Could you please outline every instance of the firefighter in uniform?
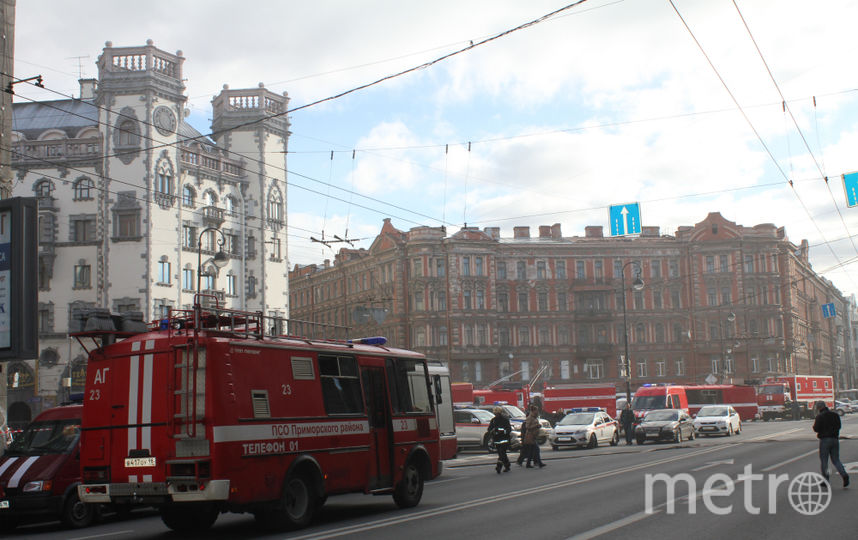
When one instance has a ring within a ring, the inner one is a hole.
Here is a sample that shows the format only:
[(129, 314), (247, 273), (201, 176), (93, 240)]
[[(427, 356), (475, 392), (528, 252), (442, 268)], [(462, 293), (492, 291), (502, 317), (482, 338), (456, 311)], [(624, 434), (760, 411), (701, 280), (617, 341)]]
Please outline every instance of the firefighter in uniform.
[(495, 445), (498, 455), (498, 459), (496, 465), (496, 472), (500, 475), (502, 467), (505, 473), (510, 471), (510, 462), (507, 455), (512, 430), (510, 422), (502, 407), (497, 406), (493, 408), (494, 417), (491, 421), (488, 428), (488, 434), (492, 439)]

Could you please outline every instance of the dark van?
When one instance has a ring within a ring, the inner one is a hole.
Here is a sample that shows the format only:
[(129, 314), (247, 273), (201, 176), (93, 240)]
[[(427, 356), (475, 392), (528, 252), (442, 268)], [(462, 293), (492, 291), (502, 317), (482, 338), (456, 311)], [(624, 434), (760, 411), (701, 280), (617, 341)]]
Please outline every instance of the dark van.
[(59, 519), (67, 526), (75, 528), (84, 527), (92, 522), (97, 511), (95, 506), (82, 503), (77, 496), (77, 486), (80, 482), (80, 433), (82, 404), (67, 404), (44, 411), (19, 434), (14, 439), (0, 458), (0, 530), (8, 530), (23, 522), (55, 518)]

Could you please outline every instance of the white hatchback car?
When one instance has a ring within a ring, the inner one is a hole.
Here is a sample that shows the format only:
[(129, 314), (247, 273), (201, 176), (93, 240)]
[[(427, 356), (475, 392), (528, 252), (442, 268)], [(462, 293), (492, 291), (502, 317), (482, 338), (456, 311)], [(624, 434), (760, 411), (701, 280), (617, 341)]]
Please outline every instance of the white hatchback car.
[(710, 435), (720, 434), (728, 436), (741, 433), (741, 419), (737, 411), (731, 405), (708, 405), (701, 408), (695, 416), (694, 423), (695, 432), (698, 436), (703, 435), (709, 436)]

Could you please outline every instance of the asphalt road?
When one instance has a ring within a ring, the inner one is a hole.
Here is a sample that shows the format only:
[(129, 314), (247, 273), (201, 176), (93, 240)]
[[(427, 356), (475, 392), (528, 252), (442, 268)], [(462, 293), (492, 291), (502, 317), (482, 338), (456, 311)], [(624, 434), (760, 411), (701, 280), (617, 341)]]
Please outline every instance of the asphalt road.
[[(514, 468), (510, 473), (495, 474), (493, 456), (475, 452), (462, 454), (446, 464), (442, 477), (427, 484), (419, 507), (407, 511), (397, 510), (390, 497), (355, 495), (331, 497), (311, 527), (294, 533), (264, 534), (256, 530), (252, 515), (222, 514), (212, 529), (199, 536), (207, 538), (347, 538), (384, 539), (421, 538), (565, 539), (576, 538), (678, 538), (711, 539), (829, 537), (852, 537), (858, 486), (844, 490), (835, 473), (831, 492), (796, 492), (803, 472), (818, 472), (817, 443), (809, 421), (744, 423), (741, 436), (693, 440), (682, 444), (653, 444), (558, 451), (542, 448), (545, 469)], [(75, 531), (62, 530), (58, 524), (31, 525), (0, 534), (11, 538), (114, 539), (126, 540), (179, 538), (153, 512), (137, 512), (133, 519), (120, 520), (109, 517), (93, 527)], [(840, 459), (858, 472), (858, 414), (844, 418)], [(647, 475), (670, 475), (652, 483), (649, 510), (647, 506)], [(668, 493), (666, 480), (681, 478), (673, 494)], [(818, 507), (798, 506), (805, 512), (817, 515), (803, 515), (792, 504), (818, 502)], [(717, 491), (732, 490), (727, 496)]]

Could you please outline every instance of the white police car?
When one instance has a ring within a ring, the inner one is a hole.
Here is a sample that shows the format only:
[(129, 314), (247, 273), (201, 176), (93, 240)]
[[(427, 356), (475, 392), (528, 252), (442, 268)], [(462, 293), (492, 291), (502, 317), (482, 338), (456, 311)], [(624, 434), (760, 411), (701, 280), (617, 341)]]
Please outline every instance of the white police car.
[(595, 448), (600, 443), (608, 443), (615, 447), (619, 441), (619, 427), (617, 422), (599, 408), (582, 408), (580, 409), (573, 409), (556, 424), (549, 439), (552, 449), (557, 450), (562, 447), (580, 447)]

